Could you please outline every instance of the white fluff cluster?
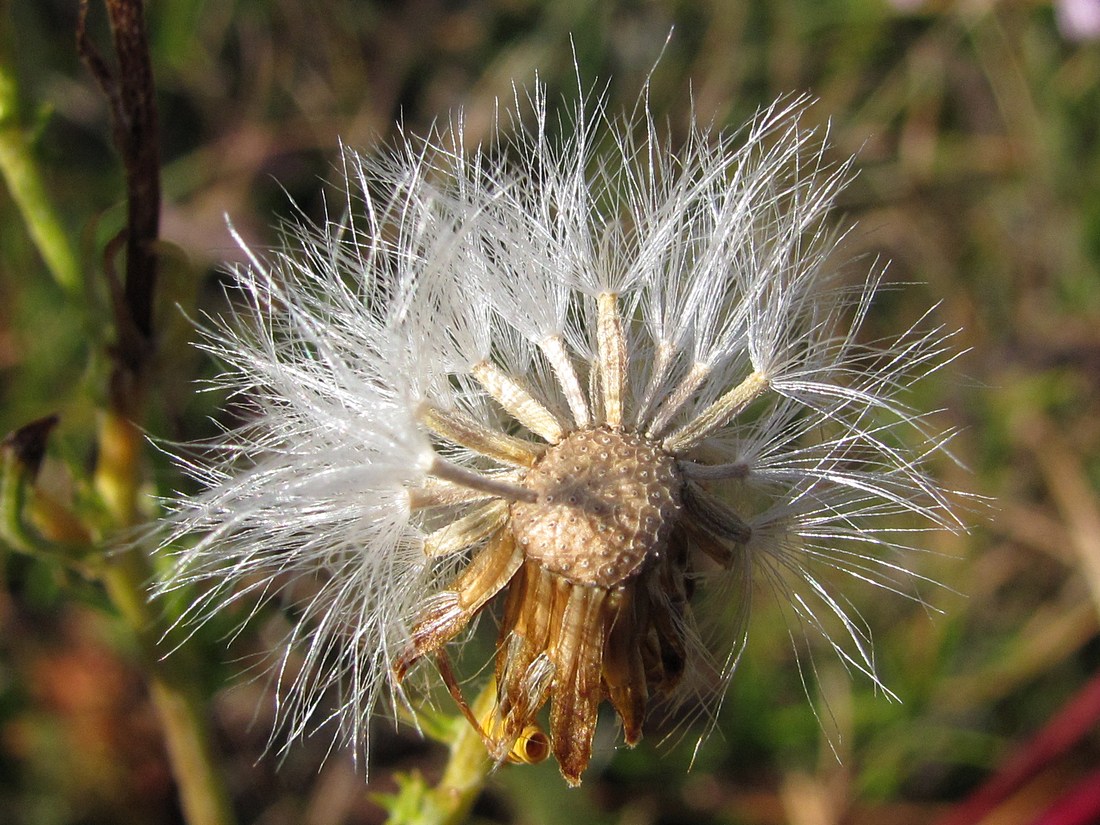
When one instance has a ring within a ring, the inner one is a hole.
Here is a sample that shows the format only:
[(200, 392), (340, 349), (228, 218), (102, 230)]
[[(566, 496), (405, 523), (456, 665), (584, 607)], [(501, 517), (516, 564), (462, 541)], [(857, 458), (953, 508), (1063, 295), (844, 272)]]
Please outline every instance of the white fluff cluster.
[[(322, 226), (296, 225), (285, 229), (283, 247), (235, 271), (234, 312), (213, 322), (204, 347), (227, 366), (219, 382), (253, 406), (254, 419), (220, 439), (213, 463), (188, 463), (207, 491), (178, 503), (170, 522), (175, 566), (159, 586), (162, 593), (186, 587), (197, 594), (184, 620), (199, 622), (239, 602), (248, 614), (277, 598), (293, 618), (279, 685), (280, 719), (291, 739), (334, 721), (341, 740), (362, 750), (371, 713), (382, 699), (402, 700), (391, 669), (422, 606), (451, 580), (469, 554), (426, 554), (425, 537), (468, 512), (475, 495), (419, 509), (416, 491), (454, 489), (463, 472), (506, 485), (523, 480), (505, 461), (443, 438), (426, 426), (424, 410), (435, 410), (509, 438), (553, 443), (564, 432), (600, 424), (600, 297), (615, 296), (625, 344), (623, 427), (645, 434), (675, 457), (682, 472), (735, 510), (753, 531), (735, 566), (696, 572), (701, 587), (733, 588), (736, 606), (701, 620), (700, 642), (725, 640), (708, 652), (718, 678), (702, 693), (720, 694), (740, 652), (742, 621), (754, 588), (774, 588), (806, 628), (818, 630), (848, 665), (876, 679), (868, 632), (846, 600), (835, 594), (836, 572), (911, 596), (913, 576), (903, 560), (919, 530), (958, 527), (943, 492), (923, 466), (946, 442), (903, 402), (906, 384), (947, 361), (944, 330), (907, 331), (895, 340), (868, 342), (858, 337), (879, 277), (852, 286), (832, 269), (838, 234), (823, 221), (849, 175), (849, 164), (828, 165), (821, 136), (799, 124), (803, 101), (775, 104), (734, 135), (694, 125), (681, 147), (659, 138), (649, 116), (616, 121), (597, 106), (579, 105), (567, 124), (551, 124), (544, 94), (516, 100), (507, 139), (487, 150), (465, 147), (460, 122), (377, 158), (344, 153), (347, 200), (341, 215)], [(759, 381), (753, 395), (736, 409), (722, 399), (750, 376)], [(550, 415), (523, 415), (527, 398)], [(735, 632), (705, 633), (724, 621)]]

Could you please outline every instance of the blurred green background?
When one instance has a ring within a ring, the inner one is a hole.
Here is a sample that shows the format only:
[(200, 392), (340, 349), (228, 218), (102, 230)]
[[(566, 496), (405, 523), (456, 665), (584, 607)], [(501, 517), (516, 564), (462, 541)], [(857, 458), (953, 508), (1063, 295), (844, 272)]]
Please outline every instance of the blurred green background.
[[(165, 373), (148, 429), (159, 438), (182, 440), (208, 435), (218, 399), (194, 394), (190, 378), (213, 371), (187, 348), (188, 322), (175, 306), (216, 305), (220, 263), (237, 257), (224, 216), (250, 241), (270, 243), (273, 223), (298, 208), (320, 215), (324, 180), (334, 180), (339, 142), (367, 150), (392, 136), (397, 121), (416, 133), (462, 106), (471, 143), (490, 134), (495, 100), (539, 74), (555, 94), (576, 91), (575, 55), (583, 85), (607, 88), (613, 109), (632, 104), (672, 30), (651, 85), (650, 105), (676, 135), (693, 105), (702, 120), (735, 126), (780, 94), (809, 91), (816, 99), (808, 118), (829, 125), (835, 160), (858, 152), (859, 177), (842, 197), (842, 212), (860, 225), (850, 250), (891, 260), (887, 281), (911, 285), (883, 296), (867, 334), (889, 334), (937, 302), (934, 320), (959, 329), (960, 359), (917, 389), (916, 407), (942, 410), (940, 424), (961, 429), (953, 448), (968, 468), (938, 467), (945, 484), (989, 497), (993, 507), (974, 512), (969, 536), (930, 535), (918, 571), (948, 585), (922, 594), (939, 613), (873, 592), (847, 592), (873, 626), (882, 677), (903, 701), (893, 704), (824, 653), (814, 661), (840, 760), (833, 755), (805, 697), (784, 625), (765, 598), (752, 620), (750, 644), (714, 732), (692, 758), (699, 730), (652, 731), (635, 752), (616, 751), (608, 724), (582, 789), (566, 792), (553, 764), (503, 769), (475, 811), (486, 822), (652, 825), (684, 823), (929, 823), (967, 795), (1016, 753), (1100, 668), (1100, 44), (1100, 2), (860, 0), (447, 1), (154, 0), (147, 7), (158, 94), (164, 173), (163, 238), (174, 247), (160, 304)], [(96, 412), (104, 393), (107, 292), (99, 266), (104, 244), (125, 220), (124, 187), (102, 96), (75, 55), (76, 0), (0, 2), (0, 62), (17, 79), (20, 110), (0, 116), (31, 130), (48, 189), (79, 251), (89, 289), (77, 300), (52, 282), (6, 190), (0, 192), (0, 434), (51, 412), (62, 417), (43, 473), (64, 488), (64, 466), (90, 466)], [(159, 735), (133, 656), (96, 587), (49, 563), (0, 554), (0, 824), (51, 825), (181, 822)], [(283, 761), (263, 753), (272, 713), (264, 680), (237, 676), (280, 632), (274, 616), (228, 645), (213, 627), (195, 642), (210, 665), (201, 680), (237, 811), (244, 823), (330, 825), (382, 821), (352, 762), (319, 740), (293, 747)], [(1100, 764), (1100, 735), (1094, 730), (1000, 803), (988, 823), (1027, 823)], [(393, 790), (393, 770), (438, 773), (444, 750), (381, 723), (376, 736), (369, 791)], [(163, 493), (178, 483), (160, 458), (150, 470)], [(93, 2), (92, 30), (106, 44), (102, 10)]]

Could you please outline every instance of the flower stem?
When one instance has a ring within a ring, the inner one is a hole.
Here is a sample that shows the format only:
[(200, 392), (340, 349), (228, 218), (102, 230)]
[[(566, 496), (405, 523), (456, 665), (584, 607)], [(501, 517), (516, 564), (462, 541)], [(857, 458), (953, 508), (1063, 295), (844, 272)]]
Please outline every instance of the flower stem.
[[(423, 788), (416, 780), (406, 783), (402, 793), (392, 806), (387, 825), (460, 825), (465, 822), (488, 777), (498, 764), (487, 753), (481, 733), (463, 719), (457, 719), (451, 744), (449, 758), (438, 784), (432, 789)], [(476, 719), (483, 719), (488, 716), (496, 700), (496, 684), (492, 679), (473, 704), (472, 711)]]
[(81, 287), (81, 275), (77, 259), (68, 237), (49, 199), (33, 154), (31, 141), (19, 121), (17, 86), (7, 52), (6, 31), (0, 31), (4, 49), (0, 56), (0, 172), (31, 236), (55, 281), (67, 292), (77, 294)]
[(187, 825), (232, 825), (234, 820), (228, 794), (218, 772), (202, 711), (202, 704), (191, 685), (194, 666), (183, 660), (191, 658), (186, 649), (176, 650), (168, 660), (158, 657), (155, 648), (163, 628), (152, 606), (146, 601), (144, 587), (149, 571), (147, 561), (137, 549), (115, 559), (102, 576), (112, 602), (124, 617), (139, 645), (148, 682), (151, 700), (161, 725), (172, 770), (178, 784), (181, 805)]
[[(163, 730), (169, 760), (179, 788), (181, 805), (187, 825), (231, 825), (235, 822), (227, 790), (219, 774), (202, 709), (202, 703), (192, 684), (197, 668), (187, 647), (179, 648), (168, 659), (159, 654), (157, 647), (174, 634), (169, 617), (156, 605), (149, 602), (145, 589), (154, 571), (142, 547), (131, 547), (109, 558), (101, 575), (110, 599), (130, 629), (137, 644), (149, 686), (151, 700)], [(115, 410), (106, 412), (100, 428), (100, 460), (96, 470), (95, 483), (115, 525), (122, 528), (138, 523), (138, 484), (142, 436), (138, 426)]]
[[(468, 724), (461, 724), (451, 748), (450, 757), (442, 777), (434, 792), (442, 804), (444, 815), (437, 820), (438, 825), (457, 825), (464, 822), (496, 763), (490, 759), (480, 733)], [(475, 704), (474, 710), (480, 719), (484, 696), (488, 695), (495, 702), (495, 685), (491, 685), (489, 690), (485, 691)]]

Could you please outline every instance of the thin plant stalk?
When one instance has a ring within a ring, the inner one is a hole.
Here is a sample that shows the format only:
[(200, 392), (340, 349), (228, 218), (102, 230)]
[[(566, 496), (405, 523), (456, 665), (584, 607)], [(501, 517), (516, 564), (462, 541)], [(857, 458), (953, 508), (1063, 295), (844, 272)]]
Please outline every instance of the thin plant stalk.
[(77, 294), (81, 289), (81, 275), (76, 256), (67, 234), (48, 196), (33, 152), (32, 141), (19, 121), (17, 85), (6, 55), (0, 55), (0, 173), (31, 237), (55, 281), (69, 294)]
[[(101, 574), (109, 596), (133, 634), (148, 681), (151, 699), (163, 730), (169, 760), (179, 788), (181, 805), (187, 825), (231, 825), (235, 822), (227, 790), (217, 770), (200, 699), (193, 686), (194, 663), (186, 650), (177, 651), (172, 657), (164, 657), (157, 652), (161, 639), (172, 631), (162, 610), (148, 599), (146, 587), (153, 573), (148, 557), (139, 546), (115, 555)], [(132, 421), (113, 410), (106, 412), (100, 427), (100, 458), (94, 481), (115, 525), (123, 528), (140, 522), (138, 503), (142, 434)]]
[[(480, 732), (459, 718), (453, 728), (454, 733), (450, 744), (449, 757), (440, 780), (434, 788), (415, 793), (392, 806), (387, 825), (461, 825), (466, 822), (473, 806), (497, 764), (489, 755)], [(471, 709), (475, 718), (482, 719), (489, 717), (496, 699), (496, 680), (491, 680), (475, 701)]]

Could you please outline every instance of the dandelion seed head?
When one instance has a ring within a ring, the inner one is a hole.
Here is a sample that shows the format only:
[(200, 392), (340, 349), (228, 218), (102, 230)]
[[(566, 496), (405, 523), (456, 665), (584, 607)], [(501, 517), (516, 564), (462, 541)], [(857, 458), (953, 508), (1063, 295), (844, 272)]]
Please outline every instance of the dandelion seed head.
[(283, 246), (234, 272), (240, 300), (210, 327), (204, 347), (226, 365), (219, 383), (253, 405), (255, 416), (211, 445), (215, 460), (183, 462), (207, 490), (177, 502), (167, 542), (176, 562), (159, 589), (197, 588), (183, 621), (200, 623), (230, 604), (281, 601), (296, 608), (278, 683), (281, 723), (293, 739), (331, 720), (340, 740), (364, 751), (370, 718), (382, 704), (413, 705), (412, 673), (429, 678), (432, 658), (453, 700), (470, 713), (447, 654), (483, 611), (496, 614), (495, 705), (488, 719), (472, 719), (495, 760), (530, 761), (552, 752), (568, 782), (576, 785), (589, 762), (600, 704), (612, 705), (628, 746), (638, 742), (648, 717), (690, 701), (713, 714), (741, 656), (752, 595), (763, 587), (775, 594), (802, 635), (817, 635), (850, 668), (878, 681), (868, 629), (839, 589), (848, 579), (919, 599), (907, 560), (922, 530), (959, 528), (947, 495), (926, 469), (949, 439), (903, 399), (909, 381), (951, 360), (943, 328), (913, 327), (891, 341), (866, 343), (859, 334), (882, 269), (853, 288), (835, 270), (840, 234), (826, 220), (851, 164), (828, 162), (826, 138), (801, 122), (804, 99), (776, 103), (733, 136), (695, 125), (680, 148), (659, 137), (649, 114), (617, 122), (599, 101), (578, 104), (566, 139), (552, 140), (544, 91), (517, 92), (508, 135), (497, 148), (466, 148), (460, 117), (422, 140), (410, 138), (380, 157), (345, 151), (346, 213), (321, 223), (287, 226)]

